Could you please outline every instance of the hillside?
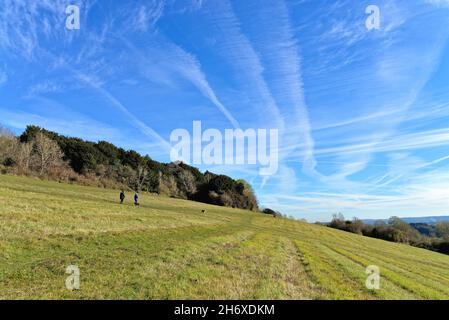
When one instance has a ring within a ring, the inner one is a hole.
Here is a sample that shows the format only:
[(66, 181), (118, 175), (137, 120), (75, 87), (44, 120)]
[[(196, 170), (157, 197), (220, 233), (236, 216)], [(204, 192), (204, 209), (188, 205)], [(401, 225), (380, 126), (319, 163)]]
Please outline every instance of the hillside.
[(0, 172), (31, 176), (41, 177), (56, 181), (92, 186), (150, 192), (176, 198), (193, 200), (210, 204), (255, 211), (259, 210), (256, 196), (250, 184), (244, 180), (235, 180), (225, 175), (218, 175), (208, 171), (203, 173), (199, 169), (178, 161), (163, 163), (153, 160), (148, 155), (144, 156), (133, 150), (125, 150), (106, 141), (93, 142), (74, 137), (68, 137), (30, 124), (18, 138), (7, 129), (0, 127)]
[[(129, 193), (125, 205), (118, 205), (118, 191), (79, 186), (4, 175), (0, 176), (0, 298), (55, 298), (195, 299), (449, 299), (449, 256), (403, 245), (360, 236), (316, 225), (265, 216), (257, 213), (153, 195), (141, 194), (141, 207), (134, 207)], [(381, 271), (381, 290), (371, 291), (365, 288), (365, 268), (369, 265), (378, 265)], [(71, 264), (80, 267), (81, 290), (72, 292), (65, 288), (65, 268)]]

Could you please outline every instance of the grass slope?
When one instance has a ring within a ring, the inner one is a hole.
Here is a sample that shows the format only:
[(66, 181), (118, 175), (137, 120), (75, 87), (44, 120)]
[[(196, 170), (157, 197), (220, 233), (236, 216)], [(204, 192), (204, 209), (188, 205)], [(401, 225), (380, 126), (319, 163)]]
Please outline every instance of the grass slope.
[[(407, 246), (359, 236), (319, 226), (269, 217), (250, 212), (149, 195), (141, 196), (141, 207), (133, 207), (130, 193), (124, 206), (117, 204), (118, 191), (68, 185), (2, 175), (0, 181), (0, 298), (99, 299), (123, 298), (128, 299), (443, 299), (449, 299), (449, 256)], [(379, 265), (382, 275), (381, 290), (371, 291), (365, 288), (365, 268), (369, 265)], [(72, 292), (65, 288), (65, 267), (77, 264), (81, 273), (81, 290)]]

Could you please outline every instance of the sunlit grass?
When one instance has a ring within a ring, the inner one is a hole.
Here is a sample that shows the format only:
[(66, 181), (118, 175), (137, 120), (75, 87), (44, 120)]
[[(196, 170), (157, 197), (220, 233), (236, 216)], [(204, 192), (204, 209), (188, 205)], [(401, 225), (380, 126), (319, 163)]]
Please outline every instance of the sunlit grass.
[[(141, 206), (134, 207), (129, 193), (125, 205), (118, 204), (118, 191), (46, 182), (34, 179), (1, 175), (0, 180), (0, 298), (99, 299), (371, 299), (449, 299), (449, 256), (407, 246), (359, 236), (324, 227), (270, 217), (246, 211), (220, 207), (146, 194), (141, 195)], [(81, 290), (71, 291), (65, 288), (65, 268), (69, 265), (78, 265), (81, 273)], [(369, 265), (378, 265), (381, 270), (381, 289), (374, 291), (365, 288), (365, 268)]]

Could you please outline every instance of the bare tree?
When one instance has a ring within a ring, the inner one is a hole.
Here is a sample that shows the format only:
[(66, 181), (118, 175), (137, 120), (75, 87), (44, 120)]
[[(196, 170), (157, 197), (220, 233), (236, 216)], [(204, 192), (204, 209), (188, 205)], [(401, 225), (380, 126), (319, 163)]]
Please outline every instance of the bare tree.
[(135, 182), (136, 187), (136, 191), (141, 191), (142, 189), (143, 184), (144, 184), (148, 174), (148, 170), (143, 165), (139, 165), (136, 171)]
[(188, 196), (192, 195), (197, 192), (196, 183), (194, 175), (189, 171), (186, 170), (182, 170), (178, 175), (179, 180), (181, 185), (184, 190), (183, 190), (186, 194)]
[(59, 147), (57, 143), (49, 138), (43, 133), (39, 132), (33, 141), (34, 149), (34, 161), (39, 172), (42, 176), (46, 171), (48, 172), (52, 168), (62, 163), (63, 154)]
[(16, 144), (14, 148), (13, 157), (19, 173), (27, 173), (30, 167), (31, 159), (32, 157), (33, 145), (31, 142), (27, 143), (21, 143), (17, 141), (16, 140)]
[(4, 163), (8, 158), (12, 158), (12, 154), (14, 146), (16, 143), (16, 139), (13, 133), (9, 131), (9, 130), (2, 127), (0, 127), (0, 164)]

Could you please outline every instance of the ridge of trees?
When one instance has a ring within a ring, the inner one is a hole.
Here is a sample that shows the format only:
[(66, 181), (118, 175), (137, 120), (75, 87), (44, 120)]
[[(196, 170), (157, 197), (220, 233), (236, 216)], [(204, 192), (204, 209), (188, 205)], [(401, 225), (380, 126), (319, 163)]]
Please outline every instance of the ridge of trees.
[(207, 171), (203, 173), (196, 168), (180, 162), (174, 163), (161, 163), (152, 159), (147, 155), (143, 156), (133, 150), (127, 150), (118, 147), (106, 141), (93, 142), (84, 140), (79, 138), (69, 137), (35, 126), (29, 125), (19, 137), (14, 136), (10, 131), (0, 128), (0, 168), (3, 173), (10, 173), (22, 175), (34, 175), (60, 181), (111, 188), (125, 188), (140, 191), (145, 191), (162, 194), (172, 197), (192, 200), (206, 203), (255, 211), (259, 210), (256, 196), (251, 186), (245, 180), (236, 180), (224, 175), (218, 175)]
[(342, 214), (333, 215), (332, 221), (326, 226), (333, 228), (361, 235), (393, 242), (405, 243), (410, 245), (435, 251), (442, 253), (449, 254), (449, 222), (440, 222), (432, 226), (425, 224), (410, 224), (397, 217), (391, 217), (387, 223), (381, 220), (377, 221), (374, 225), (366, 224), (361, 220), (357, 218), (350, 220), (346, 220)]

